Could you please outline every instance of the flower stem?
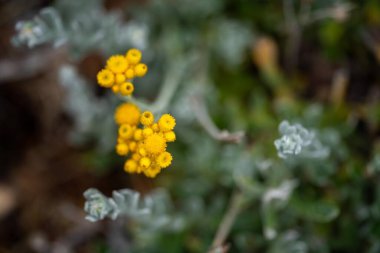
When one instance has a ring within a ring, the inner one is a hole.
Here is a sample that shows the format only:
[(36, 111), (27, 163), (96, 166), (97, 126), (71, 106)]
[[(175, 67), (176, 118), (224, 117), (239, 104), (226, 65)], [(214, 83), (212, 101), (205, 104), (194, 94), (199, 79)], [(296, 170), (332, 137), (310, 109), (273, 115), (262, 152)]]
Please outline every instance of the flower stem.
[(240, 131), (232, 133), (226, 130), (220, 130), (215, 124), (210, 117), (203, 100), (199, 97), (197, 96), (193, 96), (192, 99), (192, 106), (196, 117), (201, 125), (207, 132), (211, 137), (219, 141), (229, 142), (234, 143), (238, 143), (242, 141), (245, 135), (244, 131)]
[(224, 243), (235, 221), (243, 206), (244, 198), (242, 193), (237, 191), (235, 191), (232, 196), (230, 200), (230, 203), (228, 209), (223, 218), (222, 221), (219, 226), (215, 236), (210, 250), (209, 253), (222, 252), (227, 252), (228, 248), (228, 246), (224, 245)]
[(139, 99), (137, 99), (132, 96), (127, 97), (123, 97), (123, 99), (129, 102), (136, 104), (144, 110), (149, 110), (155, 113), (160, 113), (168, 106), (180, 83), (185, 70), (188, 65), (188, 61), (183, 60), (181, 59), (177, 59), (179, 60), (174, 62), (167, 72), (165, 77), (164, 84), (162, 85), (157, 98), (153, 103), (146, 103)]

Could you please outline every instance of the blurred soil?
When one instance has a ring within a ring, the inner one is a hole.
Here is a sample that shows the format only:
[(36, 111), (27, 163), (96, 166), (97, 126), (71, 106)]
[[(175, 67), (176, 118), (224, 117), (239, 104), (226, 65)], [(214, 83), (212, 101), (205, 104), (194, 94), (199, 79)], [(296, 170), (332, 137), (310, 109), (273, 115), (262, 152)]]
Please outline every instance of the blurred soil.
[[(40, 46), (33, 50), (13, 48), (9, 41), (14, 31), (14, 25), (17, 20), (29, 17), (45, 6), (49, 5), (51, 1), (36, 0), (30, 1), (0, 1), (0, 28), (2, 32), (0, 39), (0, 186), (0, 253), (51, 252), (64, 252), (70, 248), (77, 252), (94, 252), (84, 243), (89, 239), (100, 234), (109, 223), (92, 224), (84, 220), (83, 203), (83, 192), (90, 187), (97, 187), (109, 195), (113, 189), (128, 187), (131, 183), (121, 170), (111, 170), (107, 175), (97, 176), (83, 160), (83, 150), (75, 149), (68, 144), (66, 138), (72, 124), (70, 117), (63, 112), (64, 90), (57, 80), (57, 72), (61, 65), (68, 61), (65, 48), (55, 50), (48, 46)], [(92, 81), (103, 60), (94, 53), (79, 63), (79, 70)], [(107, 8), (118, 8), (124, 1), (107, 1)], [(132, 180), (137, 188), (147, 188), (139, 177)]]

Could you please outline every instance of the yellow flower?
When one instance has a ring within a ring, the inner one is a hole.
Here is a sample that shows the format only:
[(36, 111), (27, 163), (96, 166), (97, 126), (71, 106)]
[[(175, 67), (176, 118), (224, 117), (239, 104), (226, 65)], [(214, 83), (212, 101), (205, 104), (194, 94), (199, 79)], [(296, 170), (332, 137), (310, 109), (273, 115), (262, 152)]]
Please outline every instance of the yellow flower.
[(143, 157), (147, 155), (147, 153), (146, 149), (145, 149), (141, 147), (141, 148), (138, 149), (138, 153), (142, 156), (143, 156)]
[(144, 168), (140, 166), (137, 166), (136, 172), (140, 174), (140, 173), (144, 171)]
[(139, 154), (135, 153), (132, 155), (132, 159), (136, 161), (138, 161), (142, 158), (141, 157)]
[(130, 103), (123, 103), (123, 104), (117, 107), (115, 114), (115, 119), (116, 123), (120, 125), (123, 124), (137, 125), (139, 121), (140, 117), (140, 112), (139, 108), (135, 105)]
[(169, 114), (166, 114), (162, 115), (158, 122), (158, 123), (160, 130), (165, 132), (168, 131), (173, 130), (176, 124), (175, 119), (174, 117)]
[(149, 158), (145, 157), (144, 157), (140, 159), (139, 164), (139, 165), (145, 169), (149, 168), (151, 164), (151, 160)]
[(129, 68), (125, 73), (126, 78), (129, 79), (133, 79), (135, 76), (134, 70), (131, 68)]
[(114, 55), (109, 58), (107, 62), (107, 68), (113, 72), (117, 74), (119, 73), (123, 73), (128, 67), (128, 63), (125, 57), (121, 55)]
[(134, 88), (133, 84), (129, 82), (125, 82), (125, 83), (120, 84), (120, 93), (125, 96), (127, 95), (131, 95), (133, 93), (134, 89)]
[(114, 93), (118, 93), (120, 90), (120, 86), (117, 84), (116, 84), (112, 86), (112, 90)]
[(176, 140), (176, 136), (174, 132), (175, 131), (167, 131), (169, 132), (165, 132), (164, 135), (165, 138), (167, 142), (174, 142)]
[(129, 63), (134, 65), (140, 62), (141, 58), (142, 55), (140, 50), (134, 48), (134, 49), (127, 50), (129, 51), (126, 53), (126, 57)]
[[(141, 114), (139, 107), (131, 103), (123, 103), (115, 109), (115, 121), (119, 126), (117, 143), (115, 147), (117, 154), (123, 156), (130, 154), (128, 159), (124, 165), (124, 170), (129, 173), (144, 173), (147, 177), (154, 178), (164, 168), (168, 167), (172, 162), (172, 155), (168, 152), (166, 152), (167, 142), (173, 142), (177, 139), (173, 130), (176, 124), (175, 118), (169, 114), (164, 114), (156, 123), (152, 111), (146, 111)], [(129, 49), (125, 56), (121, 55), (115, 55), (110, 57), (107, 61), (106, 68), (100, 71), (97, 75), (97, 79), (100, 86), (104, 87), (111, 88), (114, 93), (118, 93), (124, 96), (128, 96), (132, 94), (134, 90), (134, 86), (130, 80), (136, 77), (142, 77), (147, 73), (148, 69), (146, 64), (140, 63), (142, 56), (141, 52), (137, 49)]]
[(171, 164), (172, 160), (172, 155), (168, 152), (164, 152), (160, 154), (156, 159), (157, 164), (162, 168), (166, 168), (167, 167)]
[(154, 120), (154, 116), (153, 116), (152, 112), (148, 111), (146, 111), (142, 113), (140, 120), (141, 124), (145, 126), (149, 126), (153, 124)]
[(108, 69), (104, 69), (100, 71), (99, 71), (97, 75), (97, 80), (100, 86), (108, 88), (112, 86), (114, 84), (115, 80), (114, 74), (109, 70)]
[(119, 127), (119, 131), (118, 132), (120, 137), (124, 139), (128, 139), (132, 137), (134, 132), (134, 129), (128, 124), (123, 124)]
[(148, 69), (147, 65), (142, 63), (138, 64), (137, 64), (134, 69), (134, 72), (137, 77), (142, 77), (147, 73)]
[(150, 128), (148, 127), (142, 130), (144, 131), (142, 132), (144, 137), (147, 137), (153, 134), (153, 130)]
[(142, 133), (142, 129), (136, 129), (135, 133), (134, 134), (134, 138), (137, 142), (138, 141), (142, 140), (143, 136)]
[(129, 144), (129, 148), (132, 152), (136, 151), (137, 145), (137, 143), (133, 141), (129, 142), (128, 146)]
[(154, 132), (159, 132), (160, 131), (159, 127), (157, 123), (154, 123), (151, 127)]
[(146, 171), (145, 169), (144, 172), (145, 176), (152, 178), (156, 177), (156, 176), (161, 170), (162, 169), (158, 166), (153, 166), (149, 167)]
[(117, 84), (121, 84), (121, 83), (125, 82), (126, 78), (125, 75), (121, 74), (117, 74), (116, 73), (115, 78)]
[(158, 154), (164, 152), (166, 149), (166, 142), (164, 138), (160, 135), (155, 133), (149, 136), (145, 139), (145, 143), (144, 148), (145, 146), (146, 151), (152, 154)]
[(117, 144), (116, 149), (116, 151), (118, 155), (123, 156), (127, 155), (129, 151), (128, 145), (124, 143), (120, 143), (122, 144)]
[(129, 173), (135, 173), (137, 169), (137, 162), (134, 160), (130, 160), (132, 159), (126, 161), (124, 166), (124, 170)]

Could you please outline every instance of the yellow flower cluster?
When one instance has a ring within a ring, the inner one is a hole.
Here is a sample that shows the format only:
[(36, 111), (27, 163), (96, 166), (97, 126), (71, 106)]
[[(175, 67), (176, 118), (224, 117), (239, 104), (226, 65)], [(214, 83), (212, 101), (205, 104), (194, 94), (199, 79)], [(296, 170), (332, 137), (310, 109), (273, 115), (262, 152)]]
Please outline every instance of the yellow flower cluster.
[(97, 80), (100, 86), (107, 88), (111, 88), (115, 93), (119, 93), (124, 96), (131, 95), (134, 90), (134, 86), (131, 82), (133, 78), (138, 77), (142, 77), (147, 73), (148, 69), (147, 65), (143, 63), (140, 63), (142, 55), (138, 49), (131, 49), (124, 55), (115, 55), (110, 57), (107, 61), (106, 67), (97, 73)]
[[(174, 131), (175, 123), (175, 118), (169, 114), (162, 115), (156, 123), (153, 114), (149, 111), (141, 112), (138, 106), (131, 103), (124, 103), (115, 110), (115, 121), (119, 127), (116, 148), (117, 154), (121, 156), (128, 156), (124, 166), (124, 170), (129, 173), (142, 173), (148, 177), (154, 178), (163, 168), (167, 168), (172, 162), (172, 155), (166, 151), (168, 142), (173, 142), (177, 139)], [(141, 52), (136, 49), (131, 49), (124, 55), (115, 55), (110, 57), (107, 61), (106, 67), (97, 73), (97, 79), (100, 86), (107, 88), (111, 88), (116, 93), (127, 96), (132, 94), (134, 90), (134, 86), (131, 82), (133, 78), (145, 76), (149, 68), (141, 62)]]
[(124, 156), (130, 155), (126, 161), (124, 166), (124, 170), (129, 173), (143, 173), (148, 177), (154, 178), (163, 168), (167, 168), (172, 163), (172, 155), (166, 151), (168, 141), (173, 143), (176, 139), (176, 135), (173, 131), (176, 123), (174, 117), (169, 114), (162, 115), (156, 123), (152, 112), (146, 111), (141, 113), (139, 109), (136, 105), (129, 103), (124, 103), (117, 108), (115, 114), (115, 122), (119, 125), (118, 138), (116, 149), (117, 155)]

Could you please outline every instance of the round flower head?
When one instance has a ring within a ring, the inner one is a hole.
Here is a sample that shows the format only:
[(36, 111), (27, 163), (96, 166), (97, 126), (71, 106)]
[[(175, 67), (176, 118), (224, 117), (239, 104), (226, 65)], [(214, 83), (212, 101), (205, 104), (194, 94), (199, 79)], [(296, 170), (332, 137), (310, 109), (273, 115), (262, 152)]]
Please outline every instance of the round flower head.
[(140, 50), (136, 49), (131, 49), (127, 51), (126, 57), (127, 59), (130, 64), (136, 64), (140, 62), (141, 58), (142, 55)]
[(97, 75), (97, 80), (100, 86), (108, 88), (112, 86), (114, 84), (115, 80), (114, 74), (109, 70), (108, 69), (104, 69), (100, 71), (99, 71)]
[(121, 83), (125, 82), (126, 78), (124, 74), (116, 74), (115, 76), (115, 80), (117, 84), (121, 84)]
[(167, 131), (169, 132), (165, 132), (164, 135), (165, 138), (167, 142), (174, 142), (176, 140), (176, 136), (174, 132), (175, 131)]
[(152, 178), (156, 177), (157, 174), (160, 173), (161, 169), (159, 166), (152, 166), (150, 167), (146, 170), (144, 172), (145, 176)]
[(147, 137), (153, 134), (153, 130), (151, 128), (147, 127), (148, 128), (144, 128), (142, 134), (143, 132), (143, 136), (146, 137)]
[(156, 161), (158, 165), (162, 168), (166, 168), (167, 167), (171, 164), (172, 160), (172, 155), (168, 152), (164, 152), (162, 153), (157, 157)]
[(134, 132), (132, 127), (128, 124), (123, 124), (119, 127), (119, 131), (118, 132), (120, 137), (124, 139), (128, 139), (132, 137), (133, 136), (133, 132)]
[(162, 115), (158, 122), (159, 127), (161, 131), (165, 131), (164, 132), (173, 130), (176, 124), (175, 119), (175, 118), (169, 114), (166, 114)]
[(142, 77), (147, 73), (148, 69), (147, 65), (142, 63), (141, 63), (137, 65), (136, 65), (134, 69), (134, 72), (137, 77)]
[(127, 155), (129, 151), (128, 145), (124, 143), (119, 143), (121, 144), (117, 144), (116, 147), (116, 153), (121, 156)]
[(138, 149), (139, 156), (140, 155), (144, 157), (147, 155), (147, 152), (145, 148), (142, 147)]
[(113, 72), (117, 74), (119, 73), (123, 73), (128, 67), (128, 63), (124, 56), (120, 55), (116, 55), (110, 57), (107, 62), (107, 68)]
[(137, 173), (139, 174), (144, 171), (144, 168), (138, 165), (136, 170), (136, 174)]
[(139, 165), (145, 169), (149, 168), (151, 164), (151, 160), (149, 158), (145, 157), (144, 157), (140, 159), (139, 164)]
[(140, 129), (136, 129), (135, 133), (134, 134), (134, 138), (137, 142), (138, 141), (142, 140), (143, 136), (142, 131), (144, 130)]
[(130, 95), (133, 93), (134, 89), (134, 88), (133, 84), (129, 82), (125, 82), (125, 83), (120, 84), (120, 93), (125, 96)]
[(129, 173), (135, 173), (137, 169), (138, 164), (136, 164), (138, 163), (134, 160), (131, 159), (126, 161), (124, 166), (124, 170)]
[(120, 125), (123, 124), (137, 125), (139, 122), (140, 116), (140, 112), (139, 108), (135, 105), (130, 103), (123, 103), (123, 104), (117, 107), (115, 114), (115, 119), (116, 123)]
[(120, 89), (120, 86), (117, 84), (116, 84), (112, 86), (112, 91), (115, 93), (119, 93)]
[(135, 153), (132, 155), (132, 159), (136, 161), (138, 161), (142, 158), (141, 157), (139, 154)]
[(133, 141), (129, 142), (128, 146), (129, 144), (129, 148), (132, 152), (136, 151), (137, 145), (137, 143)]
[(157, 123), (154, 123), (151, 127), (154, 132), (159, 132), (160, 131), (159, 127)]
[(128, 79), (133, 79), (135, 77), (135, 73), (133, 69), (131, 68), (129, 68), (125, 73), (125, 77)]
[(146, 151), (152, 154), (158, 154), (164, 152), (166, 148), (166, 142), (164, 138), (159, 134), (152, 134), (145, 139), (144, 144), (145, 142), (144, 148), (145, 146)]
[(145, 126), (149, 126), (153, 124), (154, 120), (154, 116), (153, 116), (152, 112), (148, 111), (146, 111), (142, 113), (140, 120), (141, 124)]

